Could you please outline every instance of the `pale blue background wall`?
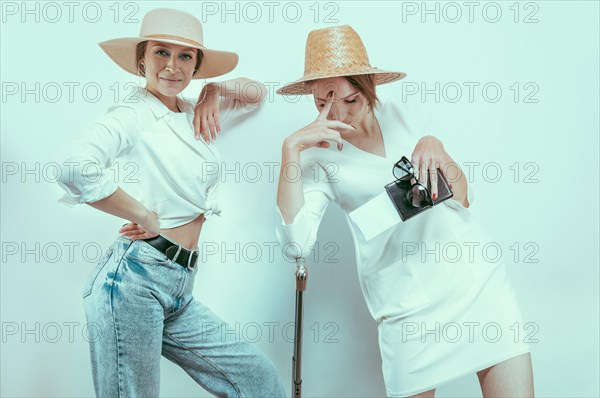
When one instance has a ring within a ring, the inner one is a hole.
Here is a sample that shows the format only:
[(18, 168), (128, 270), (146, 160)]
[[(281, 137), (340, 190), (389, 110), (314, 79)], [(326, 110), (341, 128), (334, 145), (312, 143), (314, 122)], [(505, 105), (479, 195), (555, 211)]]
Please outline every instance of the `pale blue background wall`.
[[(1, 66), (2, 238), (1, 299), (2, 335), (0, 393), (4, 396), (93, 396), (87, 341), (82, 333), (85, 321), (81, 300), (82, 283), (93, 265), (97, 247), (106, 248), (118, 231), (118, 220), (84, 205), (71, 209), (55, 202), (62, 193), (53, 180), (49, 161), (81, 127), (99, 117), (114, 100), (114, 93), (127, 94), (124, 83), (138, 81), (113, 64), (95, 43), (114, 37), (138, 35), (139, 22), (124, 23), (127, 15), (140, 22), (146, 11), (163, 5), (188, 10), (204, 20), (206, 46), (237, 51), (241, 59), (236, 71), (223, 78), (246, 76), (268, 83), (273, 89), (262, 110), (225, 130), (217, 144), (230, 168), (237, 161), (241, 171), (253, 172), (249, 162), (260, 163), (262, 174), (256, 183), (229, 175), (222, 187), (223, 217), (207, 223), (200, 240), (223, 243), (231, 250), (239, 241), (239, 261), (230, 253), (222, 264), (219, 253), (208, 256), (199, 273), (195, 295), (228, 321), (239, 326), (238, 335), (252, 339), (273, 359), (288, 389), (292, 344), (281, 334), (293, 319), (294, 291), (293, 268), (277, 249), (270, 259), (268, 245), (276, 240), (273, 229), (276, 182), (263, 162), (279, 162), (282, 138), (312, 121), (317, 114), (307, 97), (293, 103), (273, 94), (276, 88), (302, 75), (306, 35), (312, 29), (348, 23), (362, 36), (374, 67), (408, 72), (405, 81), (381, 87), (380, 93), (424, 107), (432, 116), (431, 133), (439, 136), (458, 163), (480, 162), (469, 176), (478, 195), (472, 210), (500, 246), (523, 309), (525, 321), (536, 324), (532, 354), (537, 396), (599, 396), (598, 263), (598, 3), (593, 1), (475, 2), (471, 22), (468, 7), (462, 2), (448, 4), (441, 2), (276, 2), (270, 18), (266, 3), (227, 3), (228, 15), (222, 2), (75, 3), (71, 20), (65, 3), (30, 2), (26, 6), (34, 12), (26, 15), (21, 2), (2, 2)], [(320, 243), (334, 242), (339, 249), (328, 263), (322, 254), (333, 252), (322, 245), (319, 261), (312, 260), (306, 311), (304, 391), (307, 396), (384, 396), (375, 322), (370, 318), (358, 286), (352, 241), (339, 209), (331, 207), (319, 235)], [(162, 396), (206, 396), (181, 369), (163, 360)], [(439, 387), (438, 396), (480, 395), (475, 375)], [(437, 91), (437, 95), (407, 95), (415, 87)], [(184, 93), (195, 97), (202, 83), (194, 82)], [(91, 102), (95, 87), (102, 89), (97, 102)], [(456, 87), (462, 88), (462, 97), (455, 103)], [(67, 85), (75, 85), (71, 102)], [(476, 86), (470, 99), (467, 85)], [(21, 96), (23, 87), (35, 93)], [(498, 86), (502, 94), (492, 103)], [(81, 91), (89, 83), (88, 97)], [(71, 257), (67, 245), (75, 246)], [(261, 254), (249, 249), (260, 246)], [(435, 14), (423, 13), (424, 6)]]

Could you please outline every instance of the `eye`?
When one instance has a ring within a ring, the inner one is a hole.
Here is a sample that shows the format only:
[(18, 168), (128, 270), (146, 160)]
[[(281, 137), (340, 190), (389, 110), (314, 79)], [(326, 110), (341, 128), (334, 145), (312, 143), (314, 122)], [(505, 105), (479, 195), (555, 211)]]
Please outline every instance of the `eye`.
[(356, 97), (352, 100), (347, 100), (344, 102), (349, 103), (355, 103), (357, 102), (357, 98)]
[(187, 60), (193, 59), (192, 58), (192, 56), (188, 54), (181, 54), (181, 57)]
[(168, 52), (164, 50), (159, 50), (155, 52), (155, 54), (159, 54), (161, 55), (163, 54), (168, 55)]

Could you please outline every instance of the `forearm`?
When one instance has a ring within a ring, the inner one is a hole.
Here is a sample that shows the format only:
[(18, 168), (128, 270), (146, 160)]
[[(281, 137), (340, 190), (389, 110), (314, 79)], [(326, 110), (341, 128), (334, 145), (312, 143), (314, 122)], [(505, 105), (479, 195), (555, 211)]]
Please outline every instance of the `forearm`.
[(110, 214), (133, 222), (139, 224), (143, 223), (147, 217), (148, 211), (142, 204), (119, 187), (114, 193), (103, 199), (93, 202), (87, 202), (85, 203), (97, 209)]
[(469, 207), (467, 196), (467, 184), (466, 177), (458, 165), (446, 151), (443, 144), (439, 139), (432, 135), (424, 135), (418, 142), (412, 154), (411, 158), (417, 167), (421, 166), (420, 169), (420, 177), (423, 181), (426, 177), (426, 170), (422, 167), (427, 164), (430, 170), (436, 168), (430, 167), (433, 165), (441, 169), (452, 185), (453, 199), (459, 202), (465, 207)]
[(217, 94), (223, 97), (232, 97), (239, 100), (244, 103), (258, 103), (263, 100), (267, 93), (266, 86), (259, 82), (246, 78), (235, 78), (237, 79), (232, 79), (221, 82), (215, 82), (209, 83), (206, 87), (208, 94)]
[(464, 207), (468, 208), (470, 205), (467, 198), (467, 190), (468, 188), (466, 175), (464, 173), (457, 163), (455, 162), (449, 157), (451, 163), (454, 167), (446, 167), (445, 170), (452, 170), (456, 166), (456, 175), (453, 171), (448, 179), (452, 185), (453, 199), (461, 203)]
[(282, 159), (277, 194), (277, 205), (281, 213), (286, 224), (290, 224), (303, 206), (304, 202), (303, 185), (301, 176), (297, 174), (301, 172), (300, 163), (300, 151), (289, 144), (286, 139), (283, 144), (282, 151)]

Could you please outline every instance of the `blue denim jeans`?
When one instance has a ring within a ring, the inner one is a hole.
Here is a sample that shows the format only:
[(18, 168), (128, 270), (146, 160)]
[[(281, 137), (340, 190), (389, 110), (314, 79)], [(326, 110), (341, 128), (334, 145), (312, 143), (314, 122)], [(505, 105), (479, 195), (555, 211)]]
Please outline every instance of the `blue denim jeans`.
[(93, 379), (96, 395), (100, 397), (158, 397), (160, 388), (160, 363), (161, 355), (178, 365), (206, 390), (215, 395), (226, 397), (282, 397), (285, 393), (273, 364), (260, 350), (227, 331), (233, 330), (209, 309), (192, 296), (195, 276), (201, 263), (191, 270), (169, 259), (162, 253), (143, 241), (130, 239), (119, 235), (91, 272), (84, 286), (83, 299), (87, 321)]

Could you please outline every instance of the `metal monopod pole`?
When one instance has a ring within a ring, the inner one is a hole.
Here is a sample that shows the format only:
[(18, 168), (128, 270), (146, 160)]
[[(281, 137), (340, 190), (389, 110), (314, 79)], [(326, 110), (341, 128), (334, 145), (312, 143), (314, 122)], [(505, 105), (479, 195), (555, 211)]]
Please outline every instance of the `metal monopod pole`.
[(296, 269), (295, 273), (296, 277), (296, 296), (295, 321), (294, 348), (292, 362), (292, 397), (297, 398), (301, 398), (301, 389), (302, 379), (301, 375), (302, 355), (302, 340), (303, 318), (303, 294), (306, 289), (307, 277), (307, 269), (304, 258), (301, 257), (296, 259)]

